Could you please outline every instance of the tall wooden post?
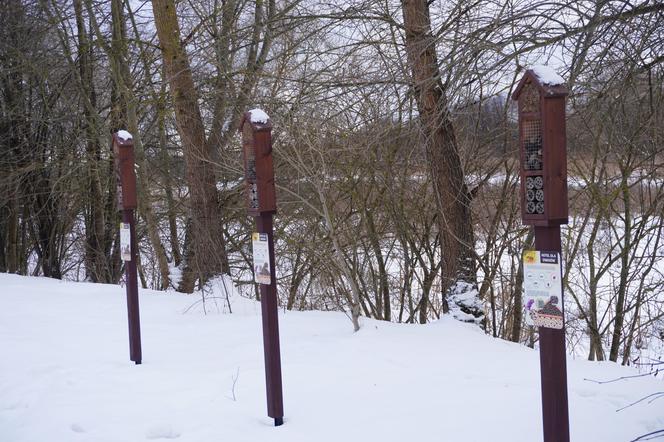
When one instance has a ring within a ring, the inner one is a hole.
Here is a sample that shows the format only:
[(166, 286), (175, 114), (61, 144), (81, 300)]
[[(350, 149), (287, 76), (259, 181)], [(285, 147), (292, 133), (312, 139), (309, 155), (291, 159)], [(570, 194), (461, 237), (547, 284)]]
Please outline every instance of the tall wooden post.
[(276, 427), (283, 423), (283, 400), (278, 319), (277, 290), (276, 285), (273, 226), (272, 214), (267, 213), (255, 218), (257, 229), (259, 233), (267, 234), (269, 251), (270, 277), (271, 281), (270, 285), (260, 284), (262, 320), (265, 367), (266, 389), (268, 416), (274, 418)]
[[(268, 416), (274, 419), (275, 426), (283, 425), (283, 399), (279, 334), (276, 277), (274, 249), (273, 216), (276, 212), (276, 196), (275, 192), (271, 134), (272, 127), (268, 116), (262, 110), (256, 109), (245, 113), (239, 127), (242, 137), (246, 187), (245, 191), (248, 215), (255, 217), (258, 233), (253, 241), (259, 245), (267, 243), (267, 259), (262, 261), (262, 265), (255, 266), (256, 280), (260, 285), (266, 388)], [(258, 260), (254, 251), (254, 261)]]
[[(541, 382), (543, 426), (544, 442), (570, 442), (569, 432), (568, 398), (567, 383), (565, 335), (564, 327), (559, 329), (539, 327)], [(561, 253), (561, 237), (560, 226), (540, 227), (535, 225), (535, 248), (539, 251), (553, 251)], [(561, 299), (564, 303), (564, 296), (561, 292)]]
[(134, 156), (132, 135), (125, 131), (119, 131), (113, 134), (112, 141), (116, 177), (117, 193), (117, 208), (122, 212), (121, 237), (121, 251), (122, 259), (125, 263), (125, 271), (129, 337), (130, 359), (138, 365), (142, 363), (142, 354), (140, 330), (140, 322), (137, 273), (137, 249), (134, 212), (137, 206), (136, 181), (134, 166)]
[[(518, 100), (519, 116), (521, 178), (521, 210), (523, 223), (534, 227), (535, 235), (535, 249), (555, 262), (562, 254), (560, 225), (568, 223), (565, 110), (565, 99), (568, 93), (563, 79), (548, 67), (540, 66), (526, 72), (514, 92), (513, 99)], [(560, 298), (551, 295), (541, 311), (534, 307), (532, 317), (540, 320), (534, 324), (539, 326), (543, 430), (543, 442), (570, 442), (564, 321), (564, 294), (561, 288)]]

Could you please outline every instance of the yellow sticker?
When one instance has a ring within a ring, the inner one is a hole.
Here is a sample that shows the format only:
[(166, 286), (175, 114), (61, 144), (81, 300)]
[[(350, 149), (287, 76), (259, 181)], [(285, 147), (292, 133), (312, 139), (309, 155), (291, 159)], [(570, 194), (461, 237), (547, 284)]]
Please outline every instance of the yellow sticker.
[(523, 258), (524, 262), (527, 264), (533, 264), (536, 262), (537, 256), (537, 251), (533, 250), (526, 250), (528, 251), (524, 251)]

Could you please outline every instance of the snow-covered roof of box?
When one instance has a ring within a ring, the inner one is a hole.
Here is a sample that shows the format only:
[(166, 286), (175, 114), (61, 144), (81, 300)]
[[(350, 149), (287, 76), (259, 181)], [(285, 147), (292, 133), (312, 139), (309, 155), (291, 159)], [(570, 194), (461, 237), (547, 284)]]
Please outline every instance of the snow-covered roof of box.
[(260, 108), (256, 108), (249, 111), (250, 115), (250, 122), (252, 123), (265, 124), (268, 122), (269, 118), (268, 114)]
[(125, 130), (121, 130), (117, 132), (118, 139), (119, 138), (126, 141), (126, 140), (130, 140), (134, 138), (133, 137), (131, 133)]
[(551, 67), (543, 65), (536, 65), (526, 70), (515, 89), (512, 95), (512, 99), (517, 100), (527, 84), (534, 84), (538, 89), (540, 94), (545, 98), (550, 98), (563, 97), (568, 95), (568, 91), (563, 77), (557, 74)]
[(269, 116), (266, 112), (259, 108), (255, 108), (245, 112), (244, 112), (239, 123), (238, 129), (241, 133), (244, 129), (245, 123), (249, 125), (254, 132), (271, 131), (272, 127), (272, 123)]
[(541, 83), (545, 85), (560, 85), (565, 83), (565, 81), (555, 70), (548, 66), (544, 65), (536, 65), (531, 67), (531, 69), (538, 78)]

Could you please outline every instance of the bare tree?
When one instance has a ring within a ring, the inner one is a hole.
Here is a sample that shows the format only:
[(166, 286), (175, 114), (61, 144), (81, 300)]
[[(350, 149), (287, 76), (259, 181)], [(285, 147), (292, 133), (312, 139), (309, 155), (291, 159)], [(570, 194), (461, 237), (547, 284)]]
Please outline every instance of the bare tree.
[(402, 0), (403, 9), (405, 40), (416, 100), (424, 134), (430, 171), (433, 181), (437, 204), (443, 261), (442, 271), (443, 279), (443, 291), (448, 297), (445, 311), (458, 308), (472, 320), (482, 320), (483, 312), (479, 300), (474, 297), (468, 297), (466, 293), (476, 290), (476, 270), (474, 256), (474, 239), (470, 206), (471, 196), (465, 183), (454, 127), (451, 116), (451, 104), (441, 77), (436, 50), (436, 42), (432, 33), (428, 2), (424, 0)]

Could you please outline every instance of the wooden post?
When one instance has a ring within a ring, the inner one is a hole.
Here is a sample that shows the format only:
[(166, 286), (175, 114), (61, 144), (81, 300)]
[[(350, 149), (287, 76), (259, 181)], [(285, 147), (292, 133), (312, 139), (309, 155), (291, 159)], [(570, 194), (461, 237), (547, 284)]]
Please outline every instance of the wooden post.
[[(142, 363), (142, 353), (140, 329), (140, 322), (137, 273), (137, 258), (138, 254), (136, 238), (134, 210), (137, 208), (136, 180), (134, 168), (134, 162), (133, 141), (130, 134), (124, 130), (113, 134), (112, 141), (116, 177), (118, 210), (122, 211), (122, 223), (129, 226), (129, 238), (128, 250), (121, 250), (122, 257), (125, 262), (125, 271), (129, 337), (130, 359), (138, 365)], [(122, 244), (123, 226), (121, 226), (121, 243), (126, 249), (127, 244)]]
[[(565, 330), (539, 327), (540, 357), (542, 404), (544, 442), (570, 442), (569, 432), (568, 398), (567, 383), (565, 338)], [(539, 251), (556, 251), (562, 254), (560, 225), (548, 227), (541, 227), (535, 226), (535, 248)], [(564, 305), (564, 294), (561, 293), (562, 305)]]
[(274, 249), (273, 216), (276, 212), (276, 199), (272, 153), (271, 131), (272, 127), (267, 115), (261, 109), (246, 112), (238, 128), (242, 134), (245, 172), (247, 210), (249, 215), (254, 217), (258, 233), (267, 235), (269, 255), (269, 283), (260, 283), (264, 354), (267, 404), (268, 416), (274, 419), (275, 426), (283, 425), (283, 399), (279, 334), (277, 293)]
[[(542, 66), (526, 71), (514, 93), (513, 99), (518, 100), (520, 145), (521, 181), (521, 210), (523, 223), (534, 227), (535, 235), (535, 249), (541, 252), (558, 252), (562, 256), (560, 225), (568, 222), (565, 108), (565, 99), (568, 93), (563, 80), (549, 68)], [(556, 325), (562, 328), (539, 327), (543, 431), (543, 442), (570, 442), (564, 320), (564, 293), (560, 292), (560, 305), (562, 316)]]
[(283, 400), (278, 319), (277, 288), (276, 284), (273, 227), (272, 213), (265, 213), (255, 218), (258, 232), (267, 234), (268, 238), (271, 285), (260, 284), (262, 320), (265, 367), (266, 389), (268, 416), (275, 419), (275, 427), (283, 424)]

